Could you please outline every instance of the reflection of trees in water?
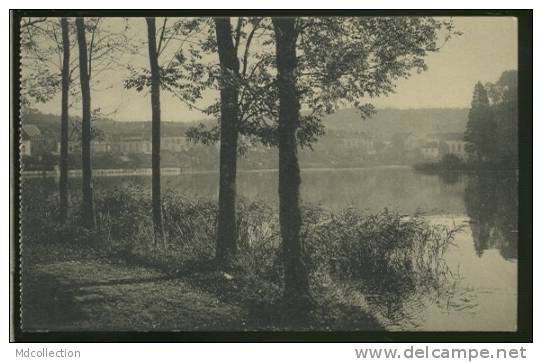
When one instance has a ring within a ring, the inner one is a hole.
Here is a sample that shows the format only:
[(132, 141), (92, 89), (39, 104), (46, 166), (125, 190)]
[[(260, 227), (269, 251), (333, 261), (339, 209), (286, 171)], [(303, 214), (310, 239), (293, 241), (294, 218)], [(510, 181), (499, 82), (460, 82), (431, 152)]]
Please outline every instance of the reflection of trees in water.
[(471, 220), (471, 226), (476, 252), (481, 257), (486, 249), (498, 249), (505, 259), (517, 259), (518, 190), (517, 192), (518, 182), (516, 174), (500, 173), (494, 174), (479, 174), (469, 178), (465, 190), (464, 199), (467, 213)]
[(439, 174), (439, 176), (440, 180), (446, 185), (453, 185), (459, 182), (462, 178), (462, 174), (459, 172), (445, 172), (441, 174)]

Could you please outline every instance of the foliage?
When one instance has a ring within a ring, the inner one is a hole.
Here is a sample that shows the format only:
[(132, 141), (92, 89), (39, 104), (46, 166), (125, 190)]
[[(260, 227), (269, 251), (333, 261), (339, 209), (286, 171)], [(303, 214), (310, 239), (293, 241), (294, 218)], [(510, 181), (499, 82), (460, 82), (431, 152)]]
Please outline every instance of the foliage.
[(408, 78), (412, 69), (419, 73), (427, 69), (424, 58), (428, 53), (440, 50), (437, 44), (441, 29), (447, 31), (445, 42), (455, 33), (453, 22), (421, 17), (395, 17), (391, 18), (381, 17), (313, 17), (298, 19), (299, 37), (299, 83), (302, 106), (312, 110), (316, 115), (333, 112), (343, 102), (357, 106), (363, 119), (375, 112), (371, 105), (359, 103), (361, 99), (381, 96), (393, 92), (395, 81), (401, 78)]
[(486, 89), (479, 81), (475, 86), (471, 106), (468, 117), (468, 121), (464, 138), (467, 143), (466, 150), (471, 154), (473, 158), (480, 161), (487, 161), (495, 151), (494, 148), (496, 146), (495, 133), (495, 127), (493, 118)]
[[(20, 211), (21, 223), (21, 244), (22, 262), (31, 265), (38, 261), (50, 262), (77, 259), (94, 258), (101, 254), (105, 254), (103, 250), (94, 249), (96, 234), (82, 227), (80, 221), (80, 208), (74, 209), (66, 223), (62, 223), (59, 217), (59, 200), (57, 194), (50, 191), (54, 185), (52, 179), (39, 180), (23, 179), (22, 184)], [(72, 198), (72, 202), (78, 203), (78, 199)]]
[(332, 213), (316, 209), (305, 210), (305, 243), (310, 261), (309, 265), (312, 275), (330, 275), (333, 279), (347, 283), (359, 293), (365, 296), (373, 308), (393, 322), (408, 319), (408, 305), (414, 303), (423, 303), (423, 299), (434, 297), (448, 281), (452, 280), (454, 276), (443, 261), (443, 256), (459, 228), (451, 229), (437, 225), (431, 225), (425, 220), (418, 216), (407, 217), (385, 209), (381, 212), (373, 215), (367, 215), (353, 207)]
[(37, 155), (33, 155), (23, 156), (21, 158), (23, 169), (24, 171), (31, 170), (38, 170), (42, 171), (53, 170), (56, 165), (57, 165), (58, 161), (58, 157), (49, 152), (45, 151)]
[[(21, 61), (22, 65), (21, 88), (21, 100), (23, 106), (28, 106), (32, 102), (37, 102), (44, 103), (49, 101), (60, 91), (63, 53), (60, 19), (44, 18), (24, 18), (21, 23)], [(77, 77), (73, 76), (73, 72), (77, 69), (77, 61), (72, 58), (70, 66), (70, 84), (72, 92), (76, 92), (76, 87), (72, 84), (71, 80), (76, 80)], [(71, 34), (70, 39), (70, 47), (74, 49), (77, 45), (74, 35), (75, 31), (73, 24), (70, 24), (69, 30)]]
[[(157, 47), (161, 87), (191, 108), (195, 107), (196, 100), (201, 98), (206, 87), (215, 82), (218, 76), (218, 68), (216, 64), (209, 66), (199, 62), (203, 59), (202, 49), (198, 50), (190, 46), (205, 36), (205, 50), (211, 52), (208, 44), (212, 29), (205, 26), (212, 23), (209, 18), (185, 18), (173, 20), (169, 18), (156, 19), (163, 24), (157, 29), (159, 41)], [(130, 75), (124, 80), (125, 89), (134, 89), (139, 92), (150, 88), (151, 82), (150, 68), (142, 67), (138, 68), (131, 65), (126, 65)], [(189, 58), (185, 55), (188, 50)]]
[[(393, 93), (395, 80), (409, 76), (411, 69), (420, 72), (426, 69), (424, 58), (428, 52), (433, 52), (439, 49), (437, 42), (442, 31), (446, 33), (442, 42), (447, 42), (452, 34), (457, 34), (451, 21), (443, 21), (430, 18), (395, 17), (391, 18), (315, 17), (297, 19), (299, 36), (299, 93), (302, 109), (309, 110), (301, 118), (297, 134), (299, 145), (309, 147), (325, 132), (321, 120), (324, 115), (332, 113), (342, 105), (355, 105), (361, 118), (367, 118), (375, 112), (371, 104), (363, 104), (359, 100)], [(240, 90), (239, 105), (239, 132), (251, 142), (258, 141), (266, 145), (277, 144), (278, 90), (275, 77), (276, 70), (271, 22), (269, 18), (248, 17), (238, 19), (233, 33), (235, 47), (241, 66), (238, 74), (230, 74), (226, 82), (235, 82)], [(166, 29), (164, 37), (180, 45), (175, 53), (169, 54), (167, 63), (161, 65), (161, 75), (162, 87), (190, 107), (218, 120), (220, 108), (218, 101), (202, 106), (198, 104), (205, 93), (218, 90), (220, 73), (216, 51), (214, 24), (210, 19), (199, 18), (180, 20)], [(187, 134), (193, 141), (208, 144), (218, 141), (219, 128), (202, 125), (191, 129)], [(146, 69), (135, 69), (130, 67), (131, 75), (125, 82), (126, 87), (141, 91), (150, 85), (150, 72)]]
[(488, 90), (488, 94), (492, 104), (492, 109), (496, 127), (496, 141), (498, 145), (495, 159), (500, 163), (517, 167), (518, 161), (518, 96), (517, 71), (505, 71), (495, 84), (489, 83), (485, 85)]
[(480, 82), (476, 84), (464, 138), (467, 143), (466, 148), (474, 161), (497, 164), (508, 167), (517, 167), (518, 159), (518, 132), (517, 71), (505, 71), (496, 83), (489, 83), (484, 86)]
[[(21, 99), (24, 106), (28, 106), (33, 102), (48, 103), (60, 90), (63, 53), (60, 18), (23, 18), (21, 25), (21, 60), (22, 64), (21, 91)], [(93, 88), (97, 86), (106, 79), (104, 74), (117, 68), (119, 55), (128, 50), (129, 39), (126, 34), (128, 24), (126, 21), (121, 31), (116, 30), (109, 20), (97, 17), (86, 18), (85, 29), (88, 35), (89, 70), (94, 76)], [(68, 19), (70, 36), (70, 67), (69, 78), (71, 102), (79, 102), (79, 90), (77, 44), (75, 25), (73, 19)]]
[[(370, 117), (374, 112), (372, 105), (361, 103), (361, 99), (385, 95), (393, 92), (395, 80), (409, 76), (411, 70), (422, 71), (426, 69), (424, 58), (426, 54), (440, 49), (437, 43), (442, 31), (446, 32), (443, 42), (448, 41), (452, 34), (457, 34), (451, 21), (442, 21), (431, 18), (387, 18), (314, 17), (297, 19), (298, 43), (298, 93), (302, 108), (307, 110), (300, 119), (297, 133), (298, 143), (303, 147), (310, 147), (325, 132), (321, 120), (324, 115), (332, 113), (342, 105), (355, 105), (361, 118)], [(242, 70), (237, 74), (232, 74), (229, 81), (238, 83), (241, 95), (239, 101), (240, 112), (239, 129), (241, 134), (266, 145), (277, 145), (278, 89), (275, 78), (276, 68), (270, 18), (239, 18), (235, 38), (245, 50), (239, 54)], [(180, 77), (217, 90), (217, 77), (201, 76), (194, 72), (193, 59), (190, 67), (182, 66), (184, 73)], [(194, 141), (212, 142), (217, 140), (218, 127), (207, 129), (202, 126), (190, 131), (189, 135)], [(190, 49), (199, 56), (193, 57), (197, 63), (201, 58), (201, 52), (212, 48), (195, 44)], [(204, 110), (218, 120), (219, 107), (216, 102)], [(206, 74), (217, 74), (216, 65), (209, 65)], [(211, 42), (212, 32), (208, 31), (209, 38), (201, 41), (207, 46)]]

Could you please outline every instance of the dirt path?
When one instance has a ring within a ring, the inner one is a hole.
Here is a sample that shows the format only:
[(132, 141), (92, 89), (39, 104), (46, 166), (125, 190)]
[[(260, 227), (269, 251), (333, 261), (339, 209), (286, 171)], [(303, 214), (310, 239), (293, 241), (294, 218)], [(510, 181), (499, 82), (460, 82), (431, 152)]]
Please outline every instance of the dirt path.
[(45, 264), (38, 264), (28, 268), (23, 276), (22, 300), (23, 304), (22, 311), (23, 329), (29, 331), (49, 330), (62, 331), (75, 330), (96, 331), (151, 331), (244, 330), (245, 318), (242, 308), (221, 302), (213, 295), (194, 288), (183, 281), (144, 267), (111, 264), (105, 261), (84, 260), (80, 261), (68, 261)]

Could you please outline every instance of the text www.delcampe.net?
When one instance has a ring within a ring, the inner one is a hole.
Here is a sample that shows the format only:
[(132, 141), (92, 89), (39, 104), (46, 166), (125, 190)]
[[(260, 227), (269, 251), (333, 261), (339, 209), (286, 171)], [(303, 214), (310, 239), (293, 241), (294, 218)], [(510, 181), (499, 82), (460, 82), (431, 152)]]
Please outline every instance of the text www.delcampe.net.
[(458, 359), (471, 361), (478, 359), (491, 359), (495, 358), (502, 359), (526, 359), (526, 348), (495, 348), (491, 349), (485, 348), (434, 348), (426, 345), (424, 348), (411, 346), (403, 349), (399, 348), (355, 348), (355, 354), (358, 359), (397, 359), (401, 358), (412, 359)]

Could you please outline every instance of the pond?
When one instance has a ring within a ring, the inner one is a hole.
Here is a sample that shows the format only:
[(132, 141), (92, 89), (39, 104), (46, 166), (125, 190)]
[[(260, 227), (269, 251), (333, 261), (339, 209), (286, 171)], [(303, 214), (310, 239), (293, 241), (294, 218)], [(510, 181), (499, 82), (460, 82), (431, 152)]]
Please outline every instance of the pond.
[[(319, 205), (326, 208), (335, 209), (353, 206), (372, 212), (377, 212), (385, 208), (409, 215), (420, 213), (432, 223), (451, 226), (464, 225), (463, 229), (455, 237), (454, 244), (448, 248), (444, 256), (447, 266), (455, 275), (451, 288), (437, 298), (400, 306), (411, 319), (389, 325), (390, 329), (432, 331), (516, 331), (517, 315), (517, 215), (518, 211), (517, 174), (500, 172), (469, 174), (428, 175), (418, 173), (406, 166), (353, 169), (318, 169), (302, 170), (301, 202)], [(238, 196), (253, 200), (261, 200), (274, 205), (278, 203), (278, 173), (274, 170), (240, 171), (238, 175)], [(196, 173), (163, 177), (163, 189), (174, 189), (187, 195), (205, 198), (218, 198), (218, 176), (216, 172)], [(132, 177), (98, 177), (94, 179), (94, 189), (105, 189), (133, 184), (150, 185), (150, 176)], [(53, 178), (44, 180), (30, 179), (28, 185), (34, 182), (51, 182), (51, 187), (55, 188)], [(71, 179), (70, 188), (77, 189), (81, 179)], [(390, 308), (400, 308), (392, 304)]]

